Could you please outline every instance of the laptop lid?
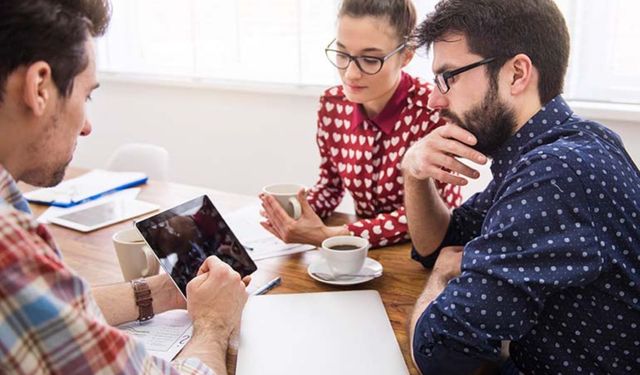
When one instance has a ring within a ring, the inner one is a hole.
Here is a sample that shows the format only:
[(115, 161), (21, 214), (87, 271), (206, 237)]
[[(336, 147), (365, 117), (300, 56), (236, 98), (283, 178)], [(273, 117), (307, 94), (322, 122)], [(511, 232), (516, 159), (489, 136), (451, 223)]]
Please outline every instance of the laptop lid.
[(243, 313), (237, 362), (236, 375), (341, 375), (401, 375), (409, 373), (378, 291), (357, 291), (270, 295), (250, 297)]

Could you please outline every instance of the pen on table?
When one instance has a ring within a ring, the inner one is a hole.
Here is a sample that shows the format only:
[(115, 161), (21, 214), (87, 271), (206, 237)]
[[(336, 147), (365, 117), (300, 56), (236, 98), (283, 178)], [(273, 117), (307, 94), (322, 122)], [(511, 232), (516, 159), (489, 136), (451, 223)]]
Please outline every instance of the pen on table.
[(259, 288), (255, 290), (252, 294), (255, 295), (261, 295), (266, 293), (277, 286), (280, 285), (282, 280), (281, 277), (277, 277), (275, 278)]

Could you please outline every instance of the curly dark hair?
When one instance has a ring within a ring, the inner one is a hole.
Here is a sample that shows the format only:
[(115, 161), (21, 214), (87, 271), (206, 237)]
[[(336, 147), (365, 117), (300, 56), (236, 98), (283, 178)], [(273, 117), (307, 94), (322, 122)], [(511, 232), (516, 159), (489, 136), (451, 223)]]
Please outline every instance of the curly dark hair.
[(60, 94), (67, 97), (72, 93), (74, 78), (88, 66), (88, 58), (85, 52), (85, 43), (88, 38), (103, 35), (109, 23), (111, 12), (109, 0), (20, 0), (18, 1), (1, 1), (0, 6), (0, 104), (3, 99), (7, 79), (12, 72), (19, 68), (40, 61), (46, 61), (51, 67), (53, 80)]
[(483, 57), (496, 57), (495, 61), (487, 66), (493, 80), (505, 61), (518, 54), (526, 54), (532, 61), (540, 75), (538, 88), (541, 102), (546, 103), (562, 92), (567, 69), (570, 49), (570, 37), (564, 17), (553, 0), (442, 0), (436, 6), (435, 11), (427, 15), (426, 19), (418, 26), (415, 36), (417, 46), (426, 46), (428, 51), (435, 41), (442, 41), (447, 34), (461, 34), (466, 37), (470, 51)]

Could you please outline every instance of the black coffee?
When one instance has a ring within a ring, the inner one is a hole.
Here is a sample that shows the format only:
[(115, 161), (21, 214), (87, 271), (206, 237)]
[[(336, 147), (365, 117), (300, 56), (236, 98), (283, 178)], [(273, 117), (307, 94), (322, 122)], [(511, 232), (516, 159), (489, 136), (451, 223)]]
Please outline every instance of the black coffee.
[(351, 245), (335, 245), (330, 247), (331, 250), (355, 250), (359, 248), (359, 246)]

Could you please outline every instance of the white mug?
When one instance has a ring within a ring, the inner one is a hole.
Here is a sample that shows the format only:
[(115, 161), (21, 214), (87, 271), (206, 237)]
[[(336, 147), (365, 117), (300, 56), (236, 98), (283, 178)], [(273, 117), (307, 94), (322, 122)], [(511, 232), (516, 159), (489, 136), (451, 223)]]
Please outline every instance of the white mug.
[(296, 184), (274, 184), (263, 187), (263, 193), (273, 196), (287, 213), (291, 217), (296, 220), (300, 218), (301, 214), (301, 205), (297, 198), (297, 194), (304, 186)]
[(120, 231), (114, 234), (112, 238), (123, 276), (125, 281), (130, 281), (137, 278), (146, 277), (153, 275), (158, 274), (159, 270), (159, 264), (153, 252), (148, 246), (136, 228), (128, 228)]
[(323, 240), (320, 251), (331, 271), (334, 276), (349, 275), (358, 274), (364, 265), (368, 252), (370, 246), (368, 240), (357, 236), (336, 236)]

